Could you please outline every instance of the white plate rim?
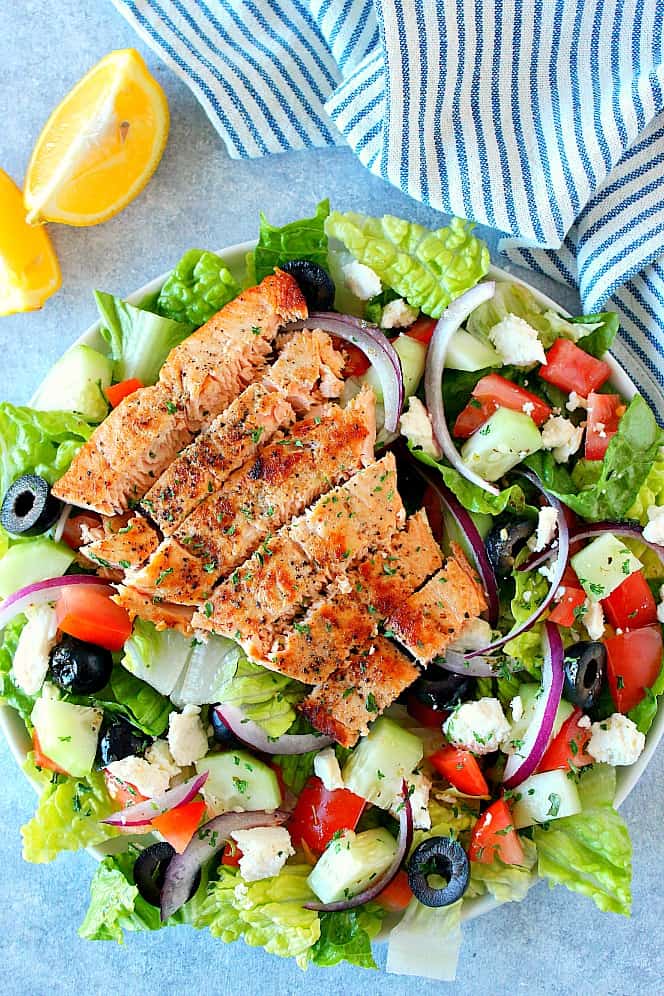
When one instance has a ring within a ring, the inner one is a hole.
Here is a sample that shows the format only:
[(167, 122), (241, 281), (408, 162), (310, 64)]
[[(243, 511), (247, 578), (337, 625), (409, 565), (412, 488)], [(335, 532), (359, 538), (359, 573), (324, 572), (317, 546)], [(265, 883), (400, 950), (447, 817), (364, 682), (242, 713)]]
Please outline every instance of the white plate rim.
[[(634, 765), (617, 771), (616, 805), (620, 806), (643, 775), (664, 732), (664, 708), (660, 708), (646, 739), (645, 749)], [(30, 747), (25, 728), (18, 714), (10, 706), (0, 705), (0, 728), (17, 763), (22, 767)], [(491, 264), (487, 275), (489, 279), (516, 282), (528, 288), (540, 303), (562, 314), (568, 314), (560, 305), (537, 288), (514, 274)], [(243, 265), (246, 254), (255, 247), (255, 241), (248, 241), (230, 246), (216, 252), (230, 268), (239, 271)], [(468, 900), (463, 904), (462, 920), (470, 920), (489, 912), (502, 904), (489, 895)], [(613, 381), (620, 392), (629, 400), (637, 392), (634, 384), (625, 370), (620, 366), (609, 352), (605, 357), (611, 368)], [(169, 270), (151, 280), (142, 287), (126, 296), (128, 303), (137, 304), (159, 289), (171, 271)], [(118, 837), (104, 844), (86, 848), (98, 862), (114, 850), (121, 849), (127, 841), (127, 837)], [(69, 348), (81, 344), (96, 346), (104, 345), (99, 332), (101, 322), (97, 321), (88, 327)], [(39, 784), (26, 777), (38, 792)], [(383, 931), (378, 939), (384, 936)]]

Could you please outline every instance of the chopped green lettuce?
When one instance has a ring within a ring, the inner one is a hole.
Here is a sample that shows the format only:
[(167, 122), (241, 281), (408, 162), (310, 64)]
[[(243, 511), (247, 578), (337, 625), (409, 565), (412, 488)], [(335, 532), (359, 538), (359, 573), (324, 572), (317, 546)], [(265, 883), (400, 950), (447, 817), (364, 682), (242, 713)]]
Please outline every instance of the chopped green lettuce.
[(36, 863), (51, 862), (61, 851), (73, 851), (101, 843), (118, 832), (111, 827), (103, 825), (99, 822), (111, 814), (116, 807), (108, 795), (102, 772), (93, 772), (84, 778), (76, 778), (58, 775), (36, 768), (30, 753), (23, 768), (30, 779), (41, 785), (41, 793), (35, 815), (21, 830), (23, 838), (23, 856), (26, 861)]
[(115, 666), (111, 676), (110, 687), (114, 700), (104, 701), (103, 706), (106, 711), (121, 712), (136, 726), (150, 736), (159, 737), (168, 727), (168, 719), (172, 706), (168, 698), (158, 692), (148, 684), (133, 675), (121, 666)]
[(170, 695), (181, 676), (191, 653), (191, 641), (185, 636), (174, 629), (158, 630), (151, 622), (137, 618), (134, 623), (131, 637), (125, 643), (122, 664), (132, 675), (148, 684), (163, 695)]
[(523, 491), (519, 485), (513, 485), (505, 489), (495, 496), (470, 482), (455, 469), (435, 459), (422, 451), (413, 447), (409, 440), (408, 444), (410, 452), (422, 463), (437, 470), (441, 475), (445, 484), (453, 492), (464, 507), (472, 512), (496, 516), (507, 509), (515, 514), (523, 512), (527, 507)]
[(250, 272), (249, 278), (252, 283), (258, 283), (266, 276), (272, 273), (275, 267), (281, 266), (286, 262), (297, 259), (313, 262), (327, 269), (328, 265), (328, 243), (325, 231), (325, 222), (329, 214), (329, 200), (325, 199), (320, 202), (313, 217), (296, 220), (281, 227), (270, 225), (262, 211), (260, 217), (260, 226), (258, 242), (253, 252), (249, 254), (248, 263)]
[(533, 869), (537, 861), (536, 847), (527, 837), (520, 837), (524, 853), (525, 865), (508, 865), (496, 857), (492, 863), (470, 862), (471, 877), (470, 884), (472, 894), (476, 895), (487, 892), (500, 902), (519, 901), (523, 900), (530, 888), (538, 879)]
[(645, 734), (648, 732), (657, 714), (659, 701), (659, 697), (664, 695), (664, 662), (663, 662), (658, 675), (651, 688), (645, 688), (644, 698), (628, 713), (629, 718), (636, 724), (639, 731)]
[(242, 657), (238, 661), (235, 672), (219, 689), (219, 701), (238, 706), (243, 708), (248, 718), (258, 723), (270, 736), (275, 738), (288, 731), (295, 718), (294, 703), (299, 701), (304, 697), (305, 687), (301, 684)]
[(320, 937), (310, 950), (310, 961), (320, 967), (331, 967), (344, 961), (355, 966), (370, 969), (377, 968), (371, 949), (371, 940), (379, 933), (384, 913), (382, 909), (374, 904), (369, 904), (355, 909), (344, 912), (324, 913), (320, 914)]
[(136, 377), (146, 386), (156, 383), (161, 368), (169, 352), (183, 341), (192, 332), (192, 325), (178, 322), (166, 317), (136, 307), (111, 294), (95, 290), (95, 297), (101, 320), (101, 334), (109, 345), (114, 365), (114, 379), (119, 382)]
[(375, 218), (352, 212), (345, 213), (331, 212), (325, 226), (327, 235), (342, 242), (355, 258), (375, 271), (386, 288), (391, 289), (427, 315), (438, 318), (452, 300), (476, 284), (488, 272), (489, 252), (484, 242), (472, 235), (473, 224), (457, 218), (451, 220), (449, 227), (431, 231), (418, 224), (388, 215)]
[[(549, 589), (550, 585), (546, 578), (537, 571), (525, 571), (513, 570), (515, 589), (510, 608), (515, 624), (523, 623), (543, 601)], [(521, 668), (539, 680), (543, 661), (542, 636), (543, 624), (538, 623), (529, 630), (507, 643), (504, 649), (505, 654), (517, 661)], [(518, 556), (515, 562), (517, 566), (528, 556), (529, 551), (525, 548)]]
[(0, 404), (0, 495), (4, 495), (11, 483), (23, 474), (33, 473), (43, 477), (52, 484), (65, 472), (79, 448), (90, 436), (94, 428), (79, 416), (71, 412), (39, 411), (25, 407), (17, 407), (6, 402)]
[(386, 970), (392, 974), (426, 977), (442, 981), (454, 981), (462, 939), (461, 924), (462, 900), (447, 906), (436, 908), (424, 906), (413, 897), (400, 922), (392, 930), (389, 936)]
[(366, 321), (380, 326), (385, 305), (398, 298), (398, 294), (389, 287), (366, 302), (364, 316)]
[(27, 694), (15, 683), (11, 670), (14, 656), (22, 629), (27, 621), (25, 615), (18, 615), (5, 628), (3, 632), (2, 644), (0, 646), (0, 702), (15, 709), (27, 727), (31, 728), (30, 717), (34, 703), (35, 697)]
[[(634, 501), (632, 506), (627, 513), (627, 517), (638, 521), (643, 525), (647, 525), (648, 519), (647, 511), (650, 506), (659, 506), (664, 505), (664, 460), (659, 456), (654, 462)], [(664, 577), (664, 566), (658, 555), (643, 543), (629, 540), (629, 546), (643, 564), (646, 577), (650, 579), (660, 579)]]
[(177, 322), (191, 324), (197, 327), (201, 326), (238, 294), (240, 289), (236, 281), (220, 257), (209, 251), (197, 249), (187, 251), (168, 277), (162, 287), (157, 300), (157, 310), (160, 314)]
[(617, 780), (615, 767), (604, 763), (595, 763), (580, 770), (577, 784), (577, 788), (582, 807), (585, 810), (604, 805), (609, 806), (613, 805), (616, 792)]

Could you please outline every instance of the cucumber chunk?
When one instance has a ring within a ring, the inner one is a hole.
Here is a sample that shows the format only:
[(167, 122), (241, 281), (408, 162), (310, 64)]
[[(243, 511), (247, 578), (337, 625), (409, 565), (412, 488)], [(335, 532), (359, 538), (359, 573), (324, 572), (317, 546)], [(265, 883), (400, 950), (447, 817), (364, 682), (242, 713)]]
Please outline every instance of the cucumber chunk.
[(375, 722), (368, 736), (362, 739), (344, 766), (342, 777), (346, 788), (380, 808), (388, 810), (401, 790), (404, 776), (411, 773), (423, 757), (423, 745), (419, 737), (404, 729), (391, 719), (383, 717)]
[(0, 597), (4, 598), (23, 587), (63, 575), (75, 559), (75, 553), (67, 546), (45, 538), (39, 538), (18, 544), (10, 548), (0, 561)]
[(111, 360), (89, 346), (78, 345), (67, 351), (52, 368), (37, 393), (34, 407), (39, 410), (58, 410), (78, 412), (89, 421), (98, 422), (105, 418), (108, 411), (108, 402), (103, 391), (111, 384), (113, 364)]
[(571, 563), (589, 599), (596, 602), (609, 596), (616, 588), (620, 586), (631, 573), (642, 569), (643, 565), (621, 540), (611, 533), (605, 533), (594, 540), (571, 558)]
[(203, 795), (210, 806), (219, 812), (234, 810), (275, 810), (281, 805), (281, 795), (276, 774), (269, 766), (245, 751), (238, 750), (209, 755), (196, 763), (198, 773), (209, 771), (208, 779), (203, 789)]
[(514, 804), (512, 812), (514, 826), (518, 829), (538, 823), (543, 823), (580, 813), (582, 809), (580, 798), (576, 785), (568, 776), (569, 773), (561, 770), (556, 770), (532, 775), (521, 783), (513, 794)]
[(540, 450), (542, 446), (542, 438), (533, 420), (526, 414), (500, 407), (465, 443), (461, 450), (461, 456), (467, 466), (488, 481), (496, 481), (528, 456)]
[(74, 705), (63, 700), (41, 697), (35, 703), (30, 719), (36, 731), (41, 751), (56, 764), (70, 775), (78, 777), (85, 776), (91, 772), (95, 760), (99, 732), (103, 717), (103, 711), (92, 707)]
[[(523, 711), (520, 719), (512, 723), (509, 738), (510, 743), (518, 746), (520, 742), (524, 740), (526, 732), (533, 718), (541, 689), (539, 685), (534, 683), (525, 683), (520, 685), (518, 694), (522, 703)], [(555, 738), (564, 724), (574, 711), (573, 704), (562, 698), (555, 717), (551, 736), (549, 742)]]
[[(425, 345), (402, 333), (392, 344), (400, 359), (404, 383), (404, 398), (407, 399), (415, 393), (423, 375), (424, 371), (427, 349)], [(372, 387), (378, 402), (383, 402), (382, 386), (373, 366), (371, 366), (361, 378), (362, 382)]]
[(358, 833), (348, 830), (338, 839), (331, 842), (320, 858), (308, 878), (308, 884), (322, 902), (327, 903), (357, 895), (388, 868), (395, 856), (397, 848), (396, 841), (386, 829), (381, 827)]
[(491, 367), (503, 367), (503, 360), (496, 350), (492, 346), (460, 328), (452, 336), (449, 343), (445, 361), (446, 368), (470, 372), (476, 371)]

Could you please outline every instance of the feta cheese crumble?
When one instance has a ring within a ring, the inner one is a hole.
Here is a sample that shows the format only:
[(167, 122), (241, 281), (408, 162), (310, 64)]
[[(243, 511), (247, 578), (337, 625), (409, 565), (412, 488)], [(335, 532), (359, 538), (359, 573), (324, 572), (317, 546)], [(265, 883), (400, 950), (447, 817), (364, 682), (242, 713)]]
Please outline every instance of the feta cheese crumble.
[(401, 431), (413, 445), (421, 448), (423, 452), (435, 459), (439, 459), (442, 453), (434, 437), (431, 419), (425, 406), (417, 397), (413, 396), (409, 398), (409, 410), (401, 415), (400, 422)]
[[(430, 780), (422, 773), (414, 773), (405, 777), (409, 787), (414, 829), (430, 830), (432, 825), (431, 818), (428, 807), (431, 784)], [(389, 811), (391, 815), (398, 819), (403, 803), (403, 795), (400, 791), (395, 797), (390, 806)]]
[(512, 364), (518, 366), (529, 366), (536, 363), (546, 364), (546, 358), (543, 346), (539, 340), (537, 330), (523, 319), (513, 314), (509, 314), (490, 330), (488, 334), (490, 339), (506, 364)]
[(534, 552), (540, 552), (550, 545), (557, 533), (557, 512), (552, 506), (544, 506), (539, 511), (537, 527), (533, 548)]
[(168, 744), (171, 754), (175, 762), (181, 766), (189, 765), (205, 756), (208, 750), (208, 744), (207, 737), (200, 718), (200, 707), (192, 705), (186, 705), (181, 713), (174, 711), (169, 714)]
[(111, 775), (135, 787), (138, 793), (148, 798), (152, 798), (163, 793), (169, 788), (172, 778), (180, 774), (180, 768), (175, 763), (166, 741), (157, 739), (147, 750), (144, 757), (132, 756), (111, 763), (105, 768)]
[(476, 701), (463, 703), (448, 717), (443, 726), (443, 731), (453, 745), (465, 748), (479, 755), (487, 754), (497, 750), (510, 733), (510, 725), (503, 712), (500, 702), (494, 698), (486, 697)]
[(599, 601), (591, 601), (586, 598), (583, 608), (582, 621), (591, 640), (596, 641), (600, 640), (605, 630), (605, 620), (602, 606)]
[(314, 772), (320, 779), (327, 790), (332, 791), (344, 788), (344, 784), (341, 774), (341, 770), (333, 747), (327, 747), (315, 755), (314, 760)]
[(545, 449), (552, 450), (555, 462), (564, 463), (579, 450), (582, 440), (584, 431), (583, 426), (575, 426), (570, 420), (560, 416), (551, 416), (544, 425), (542, 429), (542, 444)]
[(408, 327), (416, 320), (419, 314), (419, 309), (415, 308), (410, 305), (401, 297), (387, 303), (383, 310), (380, 324), (382, 328), (387, 329)]
[(580, 408), (587, 410), (588, 406), (587, 399), (583, 398), (582, 396), (578, 395), (576, 391), (571, 391), (565, 407), (569, 412), (573, 412)]
[(586, 750), (596, 761), (606, 763), (615, 766), (621, 766), (633, 764), (643, 751), (645, 744), (645, 736), (638, 729), (635, 723), (627, 717), (619, 713), (615, 713), (607, 719), (600, 722), (593, 723), (591, 727), (592, 734)]
[(55, 609), (47, 604), (29, 606), (26, 611), (27, 621), (20, 634), (12, 665), (12, 672), (17, 684), (27, 695), (35, 695), (42, 686), (49, 668), (50, 654), (57, 641), (57, 622)]
[(510, 702), (510, 706), (512, 717), (512, 721), (515, 723), (521, 719), (523, 715), (523, 703), (521, 697), (517, 694)]
[(656, 506), (652, 505), (647, 508), (648, 521), (643, 530), (643, 538), (649, 542), (657, 543), (664, 546), (664, 506)]
[(231, 835), (242, 853), (239, 862), (240, 873), (243, 879), (248, 882), (269, 878), (277, 875), (285, 864), (287, 859), (295, 853), (288, 830), (283, 827), (257, 827), (252, 829), (231, 831)]
[(369, 267), (358, 261), (354, 261), (342, 267), (346, 287), (358, 299), (365, 301), (381, 293), (382, 287), (380, 277)]

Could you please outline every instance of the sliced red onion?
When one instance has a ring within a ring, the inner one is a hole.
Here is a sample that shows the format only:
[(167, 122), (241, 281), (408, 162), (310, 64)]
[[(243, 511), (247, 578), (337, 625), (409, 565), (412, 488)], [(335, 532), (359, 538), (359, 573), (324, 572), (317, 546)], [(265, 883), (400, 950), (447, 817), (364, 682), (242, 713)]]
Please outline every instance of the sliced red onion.
[(487, 281), (477, 285), (454, 300), (448, 307), (435, 327), (427, 354), (424, 380), (426, 403), (436, 439), (443, 453), (452, 466), (467, 480), (494, 495), (499, 494), (499, 489), (472, 471), (463, 461), (452, 439), (447, 423), (442, 391), (442, 382), (447, 351), (452, 337), (475, 309), (493, 297), (495, 292), (495, 282)]
[(398, 354), (381, 329), (350, 315), (342, 315), (332, 312), (313, 312), (305, 319), (288, 325), (287, 330), (308, 329), (322, 329), (358, 347), (365, 355), (377, 372), (383, 391), (385, 428), (390, 432), (396, 432), (404, 401), (404, 386), (402, 368)]
[(461, 651), (456, 651), (447, 649), (443, 657), (435, 659), (436, 665), (452, 673), (474, 677), (491, 677), (496, 674), (498, 661), (490, 656), (481, 654), (471, 660)]
[(15, 616), (24, 612), (28, 606), (41, 604), (56, 601), (63, 590), (68, 587), (79, 585), (94, 586), (98, 585), (108, 587), (108, 581), (91, 574), (81, 574), (56, 577), (32, 584), (18, 590), (5, 599), (0, 608), (0, 629), (4, 628)]
[(514, 626), (508, 633), (491, 643), (486, 647), (466, 653), (466, 658), (470, 659), (480, 656), (485, 656), (530, 629), (536, 623), (552, 602), (561, 582), (568, 561), (569, 551), (569, 531), (562, 503), (545, 489), (537, 476), (527, 468), (518, 472), (530, 481), (542, 494), (557, 513), (558, 545), (557, 550), (558, 554), (550, 584), (549, 591), (542, 602), (525, 621)]
[(553, 623), (545, 621), (543, 638), (544, 658), (542, 670), (542, 686), (537, 698), (533, 717), (524, 736), (522, 747), (519, 752), (509, 755), (504, 771), (503, 784), (509, 789), (516, 787), (534, 772), (541, 760), (548, 745), (553, 729), (556, 715), (561, 698), (564, 678), (563, 668), (564, 650), (563, 643), (558, 629)]
[(60, 541), (64, 532), (66, 523), (72, 512), (74, 507), (70, 504), (65, 504), (55, 525), (53, 538), (56, 543)]
[(407, 783), (404, 779), (402, 788), (403, 802), (399, 815), (399, 833), (396, 852), (393, 861), (383, 874), (374, 879), (368, 887), (353, 897), (329, 903), (310, 902), (304, 904), (304, 908), (320, 912), (336, 912), (343, 911), (357, 907), (371, 901), (385, 889), (397, 874), (411, 846), (413, 834), (413, 817), (409, 791)]
[[(608, 532), (620, 536), (633, 539), (642, 543), (656, 553), (664, 565), (664, 546), (645, 539), (643, 535), (643, 527), (637, 523), (614, 521), (604, 521), (596, 523), (585, 524), (575, 527), (570, 533), (570, 543), (586, 539), (591, 539)], [(553, 556), (556, 551), (556, 547), (547, 547), (546, 549), (531, 556), (523, 564), (519, 566), (518, 570), (529, 570), (540, 566)]]
[(201, 867), (221, 850), (230, 838), (231, 832), (256, 828), (279, 826), (286, 822), (290, 814), (280, 810), (269, 812), (268, 811), (229, 812), (213, 818), (198, 829), (190, 842), (182, 853), (174, 855), (167, 866), (161, 893), (161, 919), (163, 923), (187, 902), (197, 874)]
[(221, 703), (214, 707), (215, 711), (224, 724), (234, 733), (237, 738), (249, 746), (260, 752), (268, 754), (285, 754), (296, 755), (318, 750), (328, 746), (334, 742), (333, 738), (314, 734), (285, 734), (277, 738), (270, 738), (260, 725), (246, 717), (246, 713), (240, 708), (233, 705)]
[(145, 800), (128, 807), (113, 814), (100, 822), (116, 827), (135, 827), (149, 825), (152, 820), (159, 816), (191, 801), (202, 788), (210, 773), (206, 771), (189, 779), (182, 783), (169, 789), (152, 799)]

